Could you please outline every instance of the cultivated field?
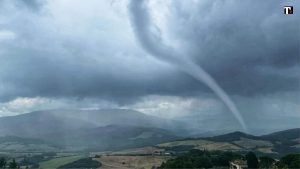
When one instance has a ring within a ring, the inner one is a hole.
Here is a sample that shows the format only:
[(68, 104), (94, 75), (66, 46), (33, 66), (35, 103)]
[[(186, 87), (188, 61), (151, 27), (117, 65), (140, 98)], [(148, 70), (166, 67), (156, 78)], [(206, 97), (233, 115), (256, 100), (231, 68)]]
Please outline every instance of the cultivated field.
[(162, 156), (123, 156), (119, 155), (113, 156), (115, 155), (109, 156), (104, 155), (99, 158), (95, 159), (102, 163), (101, 169), (128, 169), (137, 168), (150, 169), (154, 166), (160, 166), (162, 162), (163, 162), (171, 158), (172, 157)]
[(176, 141), (160, 144), (157, 145), (160, 147), (167, 147), (182, 146), (188, 145), (193, 146), (198, 146), (207, 144), (212, 143), (211, 141), (203, 140), (184, 140), (180, 141)]
[(204, 140), (185, 140), (181, 141), (177, 141), (161, 144), (157, 145), (162, 148), (167, 147), (184, 146), (193, 146), (197, 149), (206, 150), (211, 150), (209, 151), (216, 150), (232, 150), (232, 151), (236, 150), (240, 150), (241, 148), (233, 144), (226, 142), (216, 142)]
[(123, 151), (118, 151), (110, 153), (112, 155), (150, 155), (154, 153), (155, 152), (159, 152), (164, 151), (164, 149), (153, 147), (148, 146), (148, 147), (137, 148), (122, 150)]
[(260, 152), (270, 154), (272, 153), (279, 154), (275, 152), (272, 150), (272, 147), (264, 147), (262, 148), (257, 148), (256, 150)]
[(238, 145), (247, 149), (250, 149), (260, 147), (273, 147), (273, 144), (269, 141), (259, 140), (255, 140), (246, 138), (242, 138), (238, 141), (234, 141), (234, 143)]
[(196, 149), (203, 150), (213, 151), (218, 150), (224, 151), (228, 150), (233, 151), (241, 150), (241, 148), (233, 144), (225, 142), (213, 142), (211, 143), (210, 143), (202, 145), (197, 146)]

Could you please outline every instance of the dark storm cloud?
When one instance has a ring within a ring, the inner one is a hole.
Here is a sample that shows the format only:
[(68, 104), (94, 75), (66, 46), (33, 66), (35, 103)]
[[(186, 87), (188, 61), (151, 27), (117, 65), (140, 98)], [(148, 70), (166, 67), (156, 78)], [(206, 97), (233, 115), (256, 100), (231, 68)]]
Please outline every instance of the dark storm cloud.
[[(134, 102), (141, 96), (156, 94), (161, 95), (188, 96), (197, 95), (202, 92), (211, 92), (208, 88), (182, 73), (150, 59), (134, 45), (130, 39), (135, 39), (132, 35), (126, 32), (127, 39), (117, 33), (128, 29), (132, 31), (129, 24), (110, 25), (112, 21), (106, 18), (109, 22), (102, 24), (101, 18), (97, 16), (87, 22), (81, 18), (74, 19), (76, 24), (67, 25), (69, 21), (63, 15), (59, 16), (65, 19), (62, 24), (57, 24), (57, 20), (40, 20), (38, 13), (33, 16), (25, 10), (20, 9), (25, 6), (34, 9), (40, 9), (42, 4), (48, 4), (41, 1), (19, 1), (16, 8), (20, 8), (19, 15), (14, 17), (15, 11), (8, 13), (0, 12), (5, 21), (0, 23), (0, 58), (1, 62), (0, 73), (0, 101), (8, 101), (20, 97), (76, 97), (80, 98), (89, 97), (103, 98), (122, 103)], [(167, 17), (167, 28), (170, 39), (178, 41), (181, 46), (182, 53), (186, 53), (198, 64), (205, 68), (229, 94), (243, 95), (248, 96), (298, 90), (299, 81), (295, 67), (299, 67), (299, 14), (288, 16), (282, 14), (284, 4), (279, 1), (252, 1), (208, 1), (204, 3), (196, 3), (189, 1), (171, 1), (169, 8), (171, 13)], [(14, 39), (1, 42), (1, 32), (4, 28), (17, 35)], [(103, 27), (107, 27), (105, 35), (101, 34)], [(119, 57), (117, 52), (126, 54)], [(99, 13), (99, 11), (90, 11), (91, 15), (94, 12)]]
[(44, 2), (46, 1), (43, 0), (20, 0), (19, 3), (23, 3), (24, 5), (30, 9), (34, 10), (38, 10), (42, 7)]
[(47, 0), (0, 0), (0, 6), (1, 4), (0, 9), (2, 5), (3, 7), (5, 3), (10, 3), (14, 5), (18, 8), (23, 9), (21, 8), (25, 9), (24, 8), (30, 9), (33, 12), (39, 11), (43, 6), (46, 1)]
[[(185, 42), (185, 49), (196, 62), (215, 77), (220, 84), (225, 90), (237, 95), (250, 95), (270, 93), (281, 91), (291, 91), (299, 89), (299, 81), (298, 72), (291, 72), (284, 74), (279, 74), (278, 72), (297, 67), (295, 71), (299, 70), (300, 25), (299, 17), (297, 14), (288, 16), (283, 14), (283, 6), (288, 5), (292, 5), (296, 8), (299, 6), (295, 3), (289, 2), (284, 3), (281, 1), (278, 0), (274, 1), (205, 1), (191, 7), (190, 2), (182, 1), (175, 1), (171, 9), (170, 29), (174, 37)], [(265, 68), (270, 71), (261, 71)]]
[(75, 97), (82, 98), (89, 97), (102, 98), (118, 102), (122, 104), (134, 101), (139, 97), (151, 94), (159, 94), (172, 95), (180, 89), (179, 95), (191, 95), (190, 88), (198, 89), (197, 85), (191, 85), (187, 88), (187, 82), (193, 84), (192, 80), (179, 73), (172, 73), (172, 70), (156, 76), (154, 72), (129, 72), (125, 66), (124, 68), (120, 62), (112, 69), (109, 68), (113, 65), (100, 65), (85, 61), (83, 57), (81, 61), (71, 59), (71, 55), (69, 59), (58, 57), (62, 54), (58, 52), (52, 52), (24, 50), (15, 51), (11, 49), (2, 56), (3, 62), (2, 70), (6, 70), (0, 73), (1, 81), (4, 82), (1, 97), (1, 101), (8, 101), (17, 97)]

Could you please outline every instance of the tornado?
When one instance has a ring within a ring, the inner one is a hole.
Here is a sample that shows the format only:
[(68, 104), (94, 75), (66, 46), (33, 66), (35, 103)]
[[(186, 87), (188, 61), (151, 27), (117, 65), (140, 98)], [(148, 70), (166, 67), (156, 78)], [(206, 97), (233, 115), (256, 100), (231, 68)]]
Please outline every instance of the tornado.
[(234, 103), (226, 93), (208, 73), (201, 67), (193, 62), (187, 57), (185, 57), (170, 46), (166, 45), (162, 40), (162, 38), (159, 33), (153, 30), (160, 30), (155, 25), (151, 24), (150, 16), (148, 7), (144, 0), (131, 0), (128, 6), (130, 17), (130, 21), (134, 31), (135, 36), (142, 48), (152, 56), (173, 66), (177, 68), (191, 76), (197, 80), (203, 83), (209, 87), (223, 102), (228, 108), (233, 115), (239, 123), (244, 131), (247, 131), (247, 128), (243, 119), (239, 111), (236, 107)]

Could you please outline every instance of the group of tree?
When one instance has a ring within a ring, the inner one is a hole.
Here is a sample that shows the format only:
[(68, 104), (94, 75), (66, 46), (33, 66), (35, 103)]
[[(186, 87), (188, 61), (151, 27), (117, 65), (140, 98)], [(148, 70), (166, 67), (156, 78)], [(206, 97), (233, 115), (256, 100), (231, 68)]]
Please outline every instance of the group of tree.
[(300, 154), (290, 154), (283, 157), (277, 162), (273, 158), (266, 156), (262, 156), (257, 158), (256, 154), (252, 152), (248, 152), (245, 156), (237, 153), (231, 152), (222, 152), (218, 151), (212, 152), (197, 150), (192, 150), (188, 153), (177, 157), (178, 158), (171, 159), (163, 163), (159, 168), (163, 169), (166, 168), (206, 168), (225, 167), (229, 167), (230, 161), (239, 160), (237, 159), (246, 161), (248, 168), (257, 168), (266, 169), (277, 168), (281, 169), (294, 168), (300, 168)]
[(300, 154), (289, 154), (283, 157), (278, 161), (277, 161), (272, 158), (267, 156), (263, 156), (259, 157), (259, 161), (256, 156), (253, 152), (249, 152), (246, 156), (248, 168), (256, 168), (269, 169), (273, 168), (282, 169), (293, 169), (300, 168)]
[(276, 162), (277, 169), (278, 168), (284, 169), (289, 168), (294, 168), (292, 169), (300, 168), (300, 154), (289, 154), (285, 156), (280, 159), (280, 161)]
[(59, 169), (64, 169), (71, 168), (69, 169), (80, 168), (84, 168), (95, 169), (101, 167), (102, 164), (100, 162), (96, 161), (91, 158), (82, 158), (84, 159), (80, 159), (70, 163), (64, 165), (59, 167)]
[(237, 153), (231, 152), (222, 152), (218, 151), (214, 152), (204, 151), (198, 150), (192, 149), (194, 150), (189, 151), (189, 153), (182, 155), (174, 159), (171, 159), (161, 165), (160, 168), (208, 168), (225, 166), (229, 166), (229, 162), (235, 159), (239, 159), (244, 157), (243, 156)]
[(30, 166), (32, 168), (37, 168), (39, 167), (39, 163), (44, 160), (44, 156), (42, 155), (35, 155), (33, 156), (25, 157), (20, 161), (20, 165), (23, 166)]
[(15, 159), (12, 159), (12, 161), (8, 162), (6, 158), (2, 157), (0, 157), (0, 168), (2, 169), (7, 168), (11, 169), (15, 169), (19, 168), (19, 164), (17, 163)]
[(52, 159), (56, 156), (56, 153), (52, 152), (46, 152), (41, 154), (35, 155), (25, 156), (22, 160), (21, 159), (19, 163), (20, 165), (21, 166), (26, 166), (32, 168), (39, 168), (39, 163), (45, 161)]

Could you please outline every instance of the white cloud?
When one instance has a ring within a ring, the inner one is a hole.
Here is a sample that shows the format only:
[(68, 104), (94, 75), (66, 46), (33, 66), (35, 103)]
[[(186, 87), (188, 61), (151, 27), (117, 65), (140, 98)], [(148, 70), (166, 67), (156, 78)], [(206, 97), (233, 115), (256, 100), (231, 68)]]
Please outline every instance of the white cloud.
[(86, 109), (84, 110), (93, 109), (114, 108), (118, 107), (117, 106), (117, 105), (108, 101), (96, 99), (80, 99), (72, 98), (74, 99), (68, 98), (70, 99), (58, 98), (48, 98), (36, 97), (32, 98), (24, 97), (20, 97), (11, 101), (3, 103), (0, 103), (0, 117), (3, 116), (8, 116), (21, 114), (28, 113), (34, 111), (44, 110), (51, 109)]
[(16, 38), (16, 34), (14, 32), (7, 30), (0, 30), (0, 42), (10, 40), (14, 40)]
[(152, 115), (160, 117), (172, 119), (177, 118), (194, 115), (199, 115), (200, 119), (202, 117), (204, 118), (209, 115), (214, 115), (223, 111), (224, 107), (222, 103), (218, 100), (214, 98), (207, 97), (189, 98), (180, 97), (172, 96), (163, 96), (154, 95), (150, 96), (145, 96), (140, 102), (138, 102), (133, 105), (124, 108), (129, 108), (138, 110), (146, 114)]
[(5, 103), (1, 103), (0, 106), (0, 116), (14, 115), (24, 113), (29, 110), (31, 110), (41, 105), (46, 103), (49, 100), (42, 98), (32, 98), (20, 97), (13, 100)]

